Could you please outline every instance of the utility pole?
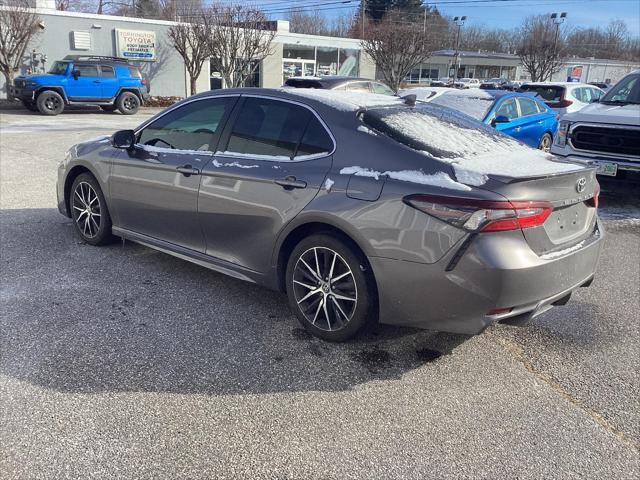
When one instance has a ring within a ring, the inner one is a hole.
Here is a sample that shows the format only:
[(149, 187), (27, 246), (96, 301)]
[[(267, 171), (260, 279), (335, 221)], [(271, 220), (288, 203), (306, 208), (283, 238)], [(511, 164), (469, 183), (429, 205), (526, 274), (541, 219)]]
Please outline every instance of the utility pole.
[[(557, 53), (557, 44), (559, 36), (559, 29), (560, 25), (564, 22), (567, 16), (566, 12), (559, 13), (561, 14), (556, 13), (552, 13), (550, 17), (556, 27), (555, 31), (553, 49), (553, 55), (551, 65), (556, 62), (555, 61)], [(551, 68), (550, 68), (548, 80), (551, 80), (552, 74)]]
[(365, 0), (361, 0), (361, 27), (362, 31), (361, 38), (364, 39), (365, 29)]
[(456, 41), (455, 45), (454, 64), (454, 77), (453, 79), (454, 83), (454, 87), (458, 77), (458, 68), (459, 48), (459, 44), (461, 28), (464, 24), (467, 18), (466, 16), (459, 17), (455, 16), (453, 20), (455, 25), (457, 26)]

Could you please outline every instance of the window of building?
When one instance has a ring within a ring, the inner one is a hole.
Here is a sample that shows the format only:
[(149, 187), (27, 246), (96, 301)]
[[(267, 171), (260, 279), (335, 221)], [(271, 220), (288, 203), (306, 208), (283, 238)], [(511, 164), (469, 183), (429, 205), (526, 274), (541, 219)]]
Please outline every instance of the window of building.
[(294, 44), (285, 44), (283, 47), (283, 59), (313, 60), (315, 60), (315, 47), (311, 46), (302, 45)]
[(230, 100), (229, 98), (213, 98), (195, 101), (182, 106), (164, 115), (142, 130), (139, 136), (138, 143), (145, 145), (186, 150), (212, 151), (215, 147), (215, 142), (220, 128), (220, 124)]
[(356, 49), (339, 49), (339, 64), (338, 75), (345, 76), (359, 76), (359, 57), (360, 51)]
[(338, 48), (330, 47), (317, 47), (316, 67), (317, 75), (336, 75), (338, 71)]

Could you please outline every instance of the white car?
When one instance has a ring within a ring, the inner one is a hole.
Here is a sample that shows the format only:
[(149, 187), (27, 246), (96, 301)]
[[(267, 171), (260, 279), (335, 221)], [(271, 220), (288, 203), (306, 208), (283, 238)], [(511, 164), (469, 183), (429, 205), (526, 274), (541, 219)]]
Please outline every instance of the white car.
[(636, 70), (625, 77), (607, 92), (599, 102), (589, 105), (577, 112), (567, 114), (562, 119), (551, 152), (556, 155), (573, 160), (587, 161), (597, 165), (599, 175), (623, 177), (640, 176), (640, 70)]
[(583, 83), (567, 82), (528, 82), (520, 86), (519, 91), (524, 92), (535, 92), (544, 100), (547, 105), (555, 111), (561, 118), (565, 114), (578, 111), (591, 103), (597, 102), (604, 94), (602, 90), (595, 86)]
[(476, 88), (480, 88), (481, 83), (478, 79), (474, 78), (461, 78), (454, 82), (454, 87), (457, 88), (463, 89)]

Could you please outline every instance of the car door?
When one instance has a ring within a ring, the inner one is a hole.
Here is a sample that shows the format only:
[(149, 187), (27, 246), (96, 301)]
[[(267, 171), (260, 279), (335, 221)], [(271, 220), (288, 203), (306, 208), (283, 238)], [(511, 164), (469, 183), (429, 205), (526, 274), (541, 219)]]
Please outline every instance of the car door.
[(544, 115), (540, 112), (537, 104), (533, 99), (520, 97), (516, 99), (519, 104), (520, 113), (519, 122), (519, 128), (521, 129), (517, 138), (526, 144), (532, 147), (537, 148), (544, 133), (545, 127)]
[(109, 184), (111, 202), (110, 207), (113, 211), (115, 226), (197, 251), (204, 252), (205, 244), (197, 213), (200, 173), (212, 159), (225, 120), (237, 97), (225, 96), (194, 100), (169, 111), (142, 128), (136, 133), (137, 147), (131, 150), (117, 150), (113, 156)]
[(98, 70), (97, 64), (74, 64), (72, 75), (67, 84), (67, 96), (72, 100), (90, 99), (93, 100), (101, 98), (101, 79)]
[(199, 197), (199, 215), (206, 242), (207, 254), (257, 272), (268, 271), (277, 235), (315, 196), (323, 184), (327, 173), (331, 168), (334, 143), (330, 134), (318, 116), (308, 107), (295, 102), (272, 98), (243, 95), (224, 133), (214, 160), (203, 169)]
[(519, 113), (517, 103), (515, 97), (511, 97), (505, 99), (498, 103), (495, 110), (494, 119), (500, 116), (505, 117), (510, 121), (506, 122), (497, 123), (493, 126), (499, 131), (513, 137), (518, 138), (521, 130), (519, 122)]
[(113, 67), (108, 65), (100, 65), (100, 72), (101, 76), (100, 80), (101, 94), (100, 96), (104, 99), (110, 99), (114, 97), (118, 91), (119, 87), (119, 83), (117, 78)]

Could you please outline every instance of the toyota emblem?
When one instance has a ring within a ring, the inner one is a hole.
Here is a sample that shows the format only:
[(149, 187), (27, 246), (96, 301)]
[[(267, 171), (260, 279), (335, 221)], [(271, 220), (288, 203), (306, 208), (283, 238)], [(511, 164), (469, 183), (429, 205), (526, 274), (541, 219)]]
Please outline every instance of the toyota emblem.
[(587, 181), (585, 177), (582, 177), (577, 181), (576, 186), (576, 190), (578, 193), (582, 193), (585, 190)]

